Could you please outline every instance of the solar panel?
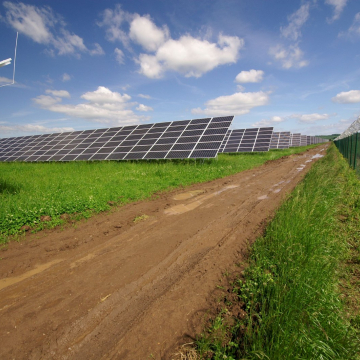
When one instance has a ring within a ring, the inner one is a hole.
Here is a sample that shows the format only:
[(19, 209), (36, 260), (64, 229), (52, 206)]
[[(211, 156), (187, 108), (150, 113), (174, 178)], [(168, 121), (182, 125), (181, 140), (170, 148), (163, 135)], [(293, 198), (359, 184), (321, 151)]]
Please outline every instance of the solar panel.
[(292, 133), (291, 136), (290, 147), (296, 147), (300, 146), (301, 138), (301, 134), (299, 133)]
[(290, 132), (273, 132), (273, 133), (270, 145), (270, 149), (284, 149), (289, 148), (290, 144)]
[(273, 127), (267, 127), (265, 128), (260, 128), (238, 129), (232, 130), (227, 133), (221, 146), (221, 151), (225, 153), (240, 152), (267, 151), (269, 150), (270, 142), (272, 135), (273, 131)]
[(122, 127), (49, 134), (0, 139), (0, 161), (62, 161), (85, 160), (124, 160), (147, 159), (210, 158), (216, 157), (222, 142), (234, 117), (234, 116), (208, 118), (128, 126)]
[(305, 135), (301, 135), (300, 140), (300, 146), (306, 146), (307, 144), (307, 136)]

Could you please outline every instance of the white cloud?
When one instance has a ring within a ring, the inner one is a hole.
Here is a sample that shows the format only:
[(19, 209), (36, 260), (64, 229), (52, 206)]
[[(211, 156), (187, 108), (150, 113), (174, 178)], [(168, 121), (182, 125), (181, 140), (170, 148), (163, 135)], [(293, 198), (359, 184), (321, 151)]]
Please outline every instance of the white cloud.
[[(348, 30), (347, 35), (350, 36), (360, 36), (360, 12), (359, 12), (355, 15), (353, 23), (349, 29)], [(339, 34), (342, 35), (344, 34)]]
[(245, 87), (241, 85), (237, 84), (239, 85), (236, 86), (238, 91), (240, 92), (244, 92), (245, 91)]
[(309, 18), (310, 2), (306, 2), (295, 12), (288, 17), (289, 24), (285, 27), (280, 27), (280, 32), (283, 37), (292, 41), (287, 46), (279, 44), (270, 48), (268, 53), (273, 56), (275, 60), (281, 62), (283, 69), (300, 68), (308, 65), (308, 61), (303, 59), (304, 54), (303, 53), (299, 46), (299, 40), (301, 36), (301, 28)]
[(300, 68), (308, 65), (309, 63), (308, 61), (303, 59), (303, 55), (304, 55), (302, 51), (297, 44), (291, 45), (287, 48), (282, 45), (278, 45), (274, 47), (270, 48), (269, 53), (278, 61), (282, 62), (282, 67), (286, 69), (293, 68)]
[(3, 4), (7, 10), (6, 15), (6, 21), (18, 31), (28, 36), (38, 43), (47, 44), (52, 40), (52, 35), (48, 27), (53, 27), (58, 21), (54, 15), (50, 7), (37, 8), (38, 7), (21, 3), (16, 4), (11, 2), (5, 1)]
[(145, 112), (150, 111), (154, 111), (152, 110), (154, 109), (149, 106), (147, 106), (143, 104), (139, 104), (139, 105), (136, 109), (136, 110)]
[(106, 28), (106, 38), (110, 41), (114, 42), (118, 40), (122, 42), (124, 46), (128, 48), (129, 39), (127, 34), (120, 28), (123, 22), (129, 22), (134, 17), (127, 12), (126, 12), (121, 9), (121, 5), (117, 4), (114, 10), (108, 9), (104, 10), (102, 14), (102, 21), (97, 22), (98, 26)]
[(88, 51), (92, 55), (104, 55), (105, 53), (101, 46), (97, 43), (94, 44), (94, 49)]
[(292, 118), (293, 118), (298, 120), (299, 122), (304, 123), (314, 123), (318, 121), (325, 120), (329, 119), (332, 115), (328, 114), (322, 114), (314, 113), (312, 114), (294, 114), (289, 117)]
[(188, 77), (199, 77), (218, 66), (223, 64), (236, 63), (239, 50), (243, 47), (244, 43), (242, 39), (235, 37), (220, 35), (217, 43), (212, 43), (206, 40), (197, 39), (189, 35), (184, 35), (178, 40), (169, 39), (164, 44), (160, 46), (155, 55), (141, 54), (139, 58), (140, 68), (140, 73), (150, 78), (160, 78), (166, 70), (172, 70), (180, 73)]
[(48, 108), (62, 101), (63, 100), (59, 97), (54, 97), (46, 95), (41, 95), (33, 99), (33, 100), (35, 103), (43, 108)]
[(43, 125), (30, 124), (18, 125), (8, 125), (4, 124), (6, 125), (0, 125), (0, 132), (9, 136), (13, 135), (14, 136), (19, 136), (19, 133), (25, 133), (26, 135), (44, 133), (50, 133), (69, 132), (74, 131), (74, 128), (70, 127), (51, 127), (53, 128), (43, 126)]
[(5, 77), (0, 77), (0, 84), (5, 84), (12, 83), (13, 80)]
[(62, 81), (65, 82), (70, 80), (71, 78), (71, 76), (69, 74), (65, 73), (62, 75)]
[[(148, 53), (141, 53), (135, 60), (140, 66), (139, 72), (144, 75), (150, 78), (159, 78), (163, 76), (166, 71), (175, 71), (189, 77), (199, 77), (220, 65), (234, 63), (238, 60), (239, 50), (244, 46), (244, 40), (234, 36), (229, 36), (219, 35), (217, 43), (209, 42), (207, 33), (203, 38), (196, 38), (188, 34), (182, 36), (176, 40), (171, 38), (167, 26), (159, 27), (152, 21), (149, 15), (141, 16), (138, 14), (131, 14), (122, 10), (120, 5), (116, 5), (114, 10), (106, 9), (102, 14), (102, 19), (97, 25), (105, 28), (106, 36), (109, 41), (121, 41), (125, 48), (134, 53), (130, 46), (130, 40), (137, 44), (141, 45)], [(121, 28), (125, 22), (129, 24), (129, 34)]]
[(331, 102), (347, 104), (352, 103), (359, 103), (360, 101), (360, 90), (350, 90), (352, 91), (345, 92), (341, 92), (331, 99), (333, 101)]
[[(308, 19), (309, 17), (309, 9), (310, 5), (309, 3), (305, 3), (295, 12), (288, 17), (289, 24), (285, 27), (281, 27), (280, 29), (281, 33), (284, 37), (294, 41), (297, 41), (300, 36), (301, 38), (301, 28)], [(329, 0), (332, 1), (336, 1), (334, 0)]]
[(34, 103), (38, 105), (42, 108), (53, 112), (62, 113), (72, 117), (76, 117), (88, 120), (107, 124), (110, 126), (120, 126), (122, 125), (137, 124), (150, 118), (148, 117), (136, 115), (131, 108), (138, 104), (135, 102), (130, 102), (131, 98), (128, 94), (121, 95), (119, 92), (113, 92), (105, 87), (99, 86), (98, 89), (92, 92), (87, 92), (80, 97), (88, 102), (75, 105), (62, 103), (62, 98), (50, 96), (41, 95), (33, 99)]
[(254, 83), (261, 82), (263, 79), (264, 71), (260, 70), (255, 70), (253, 69), (249, 71), (241, 71), (236, 77), (235, 81), (238, 83)]
[(138, 61), (140, 65), (140, 70), (139, 72), (150, 78), (159, 78), (161, 77), (164, 70), (162, 66), (159, 62), (155, 56), (147, 54), (140, 54)]
[(325, 0), (325, 3), (334, 7), (334, 13), (332, 19), (327, 20), (330, 22), (337, 20), (340, 16), (345, 6), (346, 6), (347, 0)]
[(151, 96), (150, 95), (142, 94), (138, 94), (139, 97), (146, 99), (151, 99)]
[(264, 127), (273, 126), (286, 120), (284, 117), (277, 116), (273, 116), (269, 119), (264, 119), (260, 121), (253, 124), (252, 126), (257, 127)]
[(99, 86), (97, 90), (92, 92), (88, 92), (82, 95), (81, 98), (82, 98), (96, 104), (114, 104), (121, 103), (121, 104), (125, 103), (131, 99), (131, 97), (130, 96), (126, 94), (122, 95), (121, 94), (117, 92), (113, 92), (107, 88), (105, 87)]
[(124, 54), (123, 51), (117, 48), (116, 47), (114, 51), (116, 59), (119, 64), (124, 64), (125, 62), (124, 58)]
[(130, 25), (130, 29), (129, 36), (133, 41), (139, 44), (146, 50), (154, 52), (169, 38), (169, 29), (165, 26), (161, 29), (156, 26), (151, 20), (149, 16), (140, 16), (136, 14)]
[(47, 89), (45, 92), (45, 93), (50, 94), (56, 97), (59, 97), (70, 98), (70, 95), (68, 91), (64, 90), (55, 90)]
[(246, 92), (248, 93), (239, 92), (232, 95), (226, 96), (221, 96), (217, 98), (210, 100), (205, 103), (205, 109), (197, 108), (192, 110), (192, 114), (204, 114), (212, 116), (240, 115), (249, 113), (252, 108), (269, 104), (269, 92), (258, 91), (260, 92)]
[(341, 121), (335, 123), (329, 124), (318, 124), (311, 126), (307, 126), (304, 132), (309, 135), (319, 135), (336, 134), (340, 134), (344, 131), (351, 125), (351, 121), (344, 122), (343, 120), (339, 120)]
[(75, 34), (70, 33), (66, 28), (66, 24), (61, 17), (53, 12), (50, 6), (39, 7), (22, 3), (13, 3), (6, 0), (3, 4), (6, 9), (5, 21), (17, 31), (27, 36), (37, 43), (48, 46), (47, 53), (53, 57), (56, 49), (59, 55), (72, 54), (79, 57), (81, 52), (87, 52), (93, 55), (98, 55), (103, 53), (99, 44), (95, 44), (95, 50), (89, 50), (84, 44), (82, 38)]

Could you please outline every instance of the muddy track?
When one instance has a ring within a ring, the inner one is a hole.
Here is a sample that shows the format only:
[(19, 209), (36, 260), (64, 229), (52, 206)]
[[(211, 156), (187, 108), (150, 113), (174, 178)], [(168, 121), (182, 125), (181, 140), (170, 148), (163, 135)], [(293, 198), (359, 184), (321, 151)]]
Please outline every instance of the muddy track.
[[(128, 205), (106, 214), (102, 214), (63, 230), (46, 231), (26, 237), (25, 241), (11, 244), (0, 253), (0, 333), (1, 340), (0, 359), (146, 359), (153, 355), (156, 359), (169, 359), (176, 346), (201, 329), (201, 318), (209, 307), (213, 291), (225, 270), (230, 270), (241, 258), (247, 244), (255, 240), (262, 230), (264, 222), (270, 218), (285, 196), (291, 192), (317, 159), (316, 154), (324, 154), (325, 145), (304, 153), (270, 162), (258, 168), (225, 178), (164, 194), (153, 200)], [(147, 216), (145, 220), (133, 221), (143, 215)]]

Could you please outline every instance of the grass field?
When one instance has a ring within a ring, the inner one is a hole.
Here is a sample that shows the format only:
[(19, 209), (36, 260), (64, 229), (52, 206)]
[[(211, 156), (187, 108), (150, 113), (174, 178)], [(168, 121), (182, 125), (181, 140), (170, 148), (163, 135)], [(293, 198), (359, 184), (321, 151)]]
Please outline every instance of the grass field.
[[(197, 341), (197, 354), (193, 359), (358, 359), (360, 349), (359, 345), (360, 313), (359, 305), (360, 293), (359, 288), (360, 280), (360, 182), (336, 149), (332, 144), (326, 156), (315, 164), (305, 178), (279, 210), (267, 229), (265, 235), (254, 243), (250, 253), (249, 263), (244, 272), (233, 280), (224, 295), (227, 300), (222, 302), (220, 313), (212, 319), (211, 324)], [(245, 311), (242, 317), (233, 316), (235, 308), (241, 308)]]
[[(204, 160), (150, 161), (128, 162), (92, 162), (44, 163), (0, 163), (0, 242), (6, 242), (10, 236), (21, 233), (21, 228), (26, 225), (35, 230), (58, 225), (65, 221), (59, 217), (63, 214), (75, 214), (76, 218), (88, 217), (95, 213), (107, 210), (113, 205), (119, 205), (147, 198), (157, 192), (223, 177), (260, 165), (269, 160), (273, 160), (283, 156), (304, 151), (306, 147), (295, 148), (258, 153), (226, 155), (219, 155), (218, 159)], [(46, 222), (40, 219), (47, 215)]]

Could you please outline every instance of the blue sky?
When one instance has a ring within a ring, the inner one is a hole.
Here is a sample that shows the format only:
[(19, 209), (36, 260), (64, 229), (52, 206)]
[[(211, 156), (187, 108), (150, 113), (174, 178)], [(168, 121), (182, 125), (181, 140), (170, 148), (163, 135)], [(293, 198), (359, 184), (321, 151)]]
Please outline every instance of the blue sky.
[[(233, 128), (246, 128), (254, 126), (274, 126), (276, 132), (285, 130), (309, 135), (341, 133), (360, 115), (360, 0), (313, 0), (309, 1), (259, 0), (177, 0), (144, 0), (115, 2), (111, 1), (81, 0), (65, 1), (55, 0), (21, 2), (5, 1), (0, 4), (0, 61), (14, 56), (16, 31), (19, 32), (16, 66), (15, 85), (0, 87), (0, 137), (4, 137), (98, 128), (226, 115), (235, 115)], [(12, 65), (0, 67), (0, 86), (11, 82), (13, 69)]]

